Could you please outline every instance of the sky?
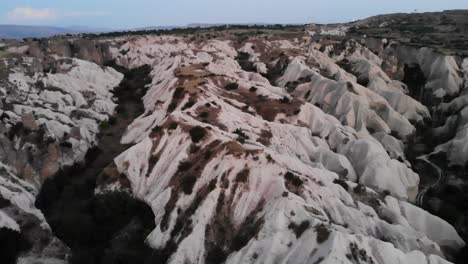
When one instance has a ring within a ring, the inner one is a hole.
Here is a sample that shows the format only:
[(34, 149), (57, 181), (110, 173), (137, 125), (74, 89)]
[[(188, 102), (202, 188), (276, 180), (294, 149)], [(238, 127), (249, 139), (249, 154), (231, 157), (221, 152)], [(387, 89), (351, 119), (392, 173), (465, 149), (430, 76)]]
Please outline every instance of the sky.
[(0, 0), (0, 24), (42, 25), (63, 26), (84, 26), (96, 28), (123, 29), (151, 26), (178, 26), (193, 23), (317, 23), (345, 22), (368, 17), (373, 15), (400, 12), (416, 12), (439, 11), (451, 9), (468, 9), (468, 0), (327, 0), (323, 1), (313, 0), (173, 0), (166, 1), (158, 0)]

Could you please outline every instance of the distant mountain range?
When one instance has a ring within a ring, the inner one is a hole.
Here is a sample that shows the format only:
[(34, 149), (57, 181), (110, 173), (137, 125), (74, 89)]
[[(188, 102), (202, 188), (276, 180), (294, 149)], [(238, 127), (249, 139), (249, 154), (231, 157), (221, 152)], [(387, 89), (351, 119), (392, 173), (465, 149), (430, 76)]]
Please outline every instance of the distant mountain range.
[(47, 26), (40, 26), (18, 25), (0, 25), (0, 38), (7, 39), (18, 39), (30, 37), (42, 38), (43, 37), (50, 37), (55, 35), (74, 34), (82, 33), (103, 32), (110, 31), (110, 29), (96, 28), (85, 27), (79, 26), (61, 27)]

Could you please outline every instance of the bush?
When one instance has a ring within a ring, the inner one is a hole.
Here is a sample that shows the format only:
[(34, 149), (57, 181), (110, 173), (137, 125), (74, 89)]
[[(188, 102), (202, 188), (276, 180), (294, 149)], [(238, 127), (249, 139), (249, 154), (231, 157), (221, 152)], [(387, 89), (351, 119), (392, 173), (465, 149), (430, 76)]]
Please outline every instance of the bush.
[(86, 163), (90, 163), (94, 161), (102, 152), (102, 151), (98, 146), (94, 146), (89, 149), (88, 150), (85, 156), (85, 161)]
[(99, 123), (99, 128), (102, 129), (103, 129), (109, 126), (109, 122), (106, 120), (102, 121)]
[(178, 125), (178, 123), (174, 122), (173, 122), (169, 125), (168, 130), (173, 130), (177, 129)]
[(189, 132), (189, 133), (191, 137), (192, 141), (192, 142), (197, 143), (201, 141), (205, 136), (206, 135), (206, 131), (205, 128), (198, 126), (191, 128)]
[(69, 246), (73, 247), (77, 245), (89, 243), (94, 240), (94, 236), (97, 230), (96, 225), (93, 220), (91, 216), (86, 214), (82, 214), (78, 212), (66, 211), (62, 216), (58, 225), (59, 225), (55, 230), (59, 237), (65, 237), (64, 242), (66, 242)]
[(224, 263), (228, 255), (221, 247), (214, 245), (216, 246), (213, 246), (208, 250), (206, 258), (206, 263), (209, 264), (215, 264)]
[(299, 238), (300, 238), (303, 233), (309, 228), (310, 224), (311, 223), (307, 220), (305, 220), (298, 225), (292, 222), (289, 224), (288, 228), (292, 230), (298, 239)]
[(75, 250), (72, 255), (70, 261), (70, 263), (75, 264), (84, 264), (95, 263), (94, 256), (87, 250)]
[(455, 261), (456, 264), (461, 264), (466, 263), (466, 261), (468, 258), (468, 245), (464, 245), (466, 246), (460, 250), (456, 256)]
[(61, 142), (60, 145), (61, 147), (66, 148), (71, 148), (73, 147), (72, 143), (71, 143), (67, 141), (63, 142)]
[(2, 261), (2, 263), (9, 264), (15, 264), (18, 256), (20, 252), (30, 249), (31, 245), (22, 234), (16, 231), (6, 228), (2, 227), (0, 230), (0, 258)]
[(116, 107), (116, 112), (119, 114), (126, 114), (127, 112), (127, 110), (125, 106), (120, 104)]
[(359, 249), (359, 247), (357, 243), (353, 242), (351, 242), (349, 247), (350, 253), (346, 254), (346, 257), (353, 263), (374, 263), (373, 259), (369, 256), (368, 256), (366, 251), (363, 249)]
[(182, 111), (190, 108), (196, 103), (194, 102), (196, 101), (190, 100), (185, 104), (184, 105), (182, 108)]
[(239, 88), (239, 84), (237, 83), (228, 83), (224, 88), (229, 91), (238, 89)]
[(245, 138), (239, 136), (237, 139), (238, 142), (242, 144), (245, 144), (246, 141)]
[(349, 187), (347, 183), (344, 181), (340, 179), (336, 179), (332, 182), (341, 186), (347, 191), (348, 191)]
[(239, 129), (237, 129), (232, 133), (239, 135), (239, 137), (246, 139), (250, 139), (249, 138), (243, 131), (244, 130), (237, 128)]
[(237, 234), (232, 240), (231, 244), (231, 248), (236, 251), (238, 251), (240, 250), (247, 245), (250, 239), (248, 235), (246, 234)]
[(289, 182), (293, 184), (294, 186), (299, 187), (303, 185), (303, 181), (299, 177), (288, 171), (285, 175), (285, 179)]
[(0, 209), (3, 208), (10, 206), (11, 204), (10, 200), (6, 199), (1, 196), (0, 197)]
[(327, 227), (323, 224), (320, 224), (315, 227), (315, 231), (317, 232), (317, 242), (320, 244), (328, 240), (330, 233), (330, 232)]
[(353, 188), (353, 191), (357, 194), (366, 194), (367, 192), (366, 193), (366, 188), (362, 185), (359, 184), (357, 185)]
[(182, 161), (181, 163), (180, 161), (178, 168), (178, 172), (184, 172), (188, 170), (192, 167), (192, 163), (191, 163), (187, 161)]
[(197, 179), (196, 177), (191, 175), (187, 175), (182, 178), (182, 183), (181, 181), (182, 186), (181, 186), (184, 193), (188, 195), (189, 195), (193, 192), (192, 191)]
[(173, 97), (175, 99), (179, 99), (183, 98), (183, 97), (185, 93), (185, 89), (182, 87), (177, 87), (174, 92)]
[[(80, 175), (84, 173), (74, 169), (70, 169), (46, 181), (36, 201), (36, 206), (44, 212), (55, 234), (71, 248), (72, 252), (71, 264), (104, 263), (115, 263), (105, 261), (109, 260), (106, 256), (116, 256), (116, 261), (124, 260), (131, 256), (141, 256), (142, 259), (147, 258), (151, 251), (144, 243), (144, 239), (154, 227), (154, 216), (151, 208), (144, 203), (135, 199), (125, 192), (113, 192), (94, 196), (94, 178), (78, 179), (69, 179), (70, 175)], [(132, 231), (124, 236), (118, 236), (128, 225), (135, 221), (141, 224), (135, 227), (132, 223)], [(129, 251), (114, 248), (115, 243), (110, 243), (115, 237), (119, 238), (118, 246)], [(138, 258), (135, 263), (143, 263)]]
[(60, 197), (60, 193), (57, 189), (56, 185), (53, 179), (49, 178), (50, 179), (46, 179), (36, 200), (35, 205), (39, 208), (43, 208), (54, 202)]
[(173, 112), (176, 108), (177, 107), (177, 103), (175, 102), (171, 102), (168, 107), (167, 111), (169, 112)]
[(249, 61), (250, 56), (251, 55), (245, 52), (238, 52), (238, 57), (237, 55), (236, 59), (241, 67), (244, 71), (252, 72), (256, 72), (257, 69), (256, 68), (253, 63)]
[(247, 182), (250, 172), (251, 171), (247, 168), (246, 168), (242, 170), (236, 175), (235, 181), (237, 182), (241, 182), (243, 183)]
[(279, 100), (280, 102), (286, 104), (290, 102), (289, 98), (286, 96), (283, 97), (283, 98)]
[(112, 116), (110, 117), (109, 117), (108, 121), (109, 125), (113, 126), (114, 125), (117, 123), (117, 119), (113, 116)]
[(207, 112), (201, 112), (199, 115), (199, 117), (205, 119), (209, 117), (209, 113)]

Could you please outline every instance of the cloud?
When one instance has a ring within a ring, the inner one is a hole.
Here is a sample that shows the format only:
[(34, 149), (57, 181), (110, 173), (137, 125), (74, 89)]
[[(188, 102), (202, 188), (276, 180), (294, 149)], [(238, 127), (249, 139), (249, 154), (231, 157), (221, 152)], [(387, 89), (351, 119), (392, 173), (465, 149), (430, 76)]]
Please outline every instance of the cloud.
[(41, 8), (21, 7), (17, 7), (10, 11), (6, 15), (6, 20), (10, 22), (20, 23), (24, 22), (28, 22), (43, 23), (61, 19), (69, 17), (84, 17), (107, 16), (111, 14), (109, 12), (91, 11), (68, 11), (56, 9), (48, 8)]
[(17, 7), (7, 13), (7, 19), (11, 21), (46, 21), (53, 20), (57, 19), (59, 15), (55, 10), (48, 8), (42, 8), (36, 9), (28, 7)]

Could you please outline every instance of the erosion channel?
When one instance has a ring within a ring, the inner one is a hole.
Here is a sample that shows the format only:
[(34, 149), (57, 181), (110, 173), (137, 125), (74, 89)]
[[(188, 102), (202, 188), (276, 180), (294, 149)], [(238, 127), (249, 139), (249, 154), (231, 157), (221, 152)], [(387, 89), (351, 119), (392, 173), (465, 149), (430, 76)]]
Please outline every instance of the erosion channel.
[[(76, 164), (72, 167), (62, 170), (54, 177), (45, 182), (37, 199), (36, 206), (42, 210), (55, 235), (70, 247), (72, 252), (70, 262), (74, 264), (113, 263), (147, 263), (155, 254), (144, 242), (146, 237), (154, 228), (154, 216), (151, 208), (142, 201), (136, 199), (126, 192), (116, 191), (103, 194), (95, 194), (95, 190), (98, 180), (103, 177), (103, 170), (110, 165), (112, 167), (113, 159), (131, 146), (120, 144), (120, 140), (128, 125), (132, 122), (134, 118), (142, 113), (142, 97), (146, 91), (145, 87), (151, 80), (149, 76), (151, 70), (150, 66), (143, 66), (132, 70), (128, 70), (113, 64), (113, 68), (125, 74), (121, 84), (112, 91), (118, 99), (118, 105), (114, 115), (100, 124), (100, 133), (97, 146), (89, 150), (83, 164)], [(126, 181), (126, 177), (121, 177), (120, 181)]]

